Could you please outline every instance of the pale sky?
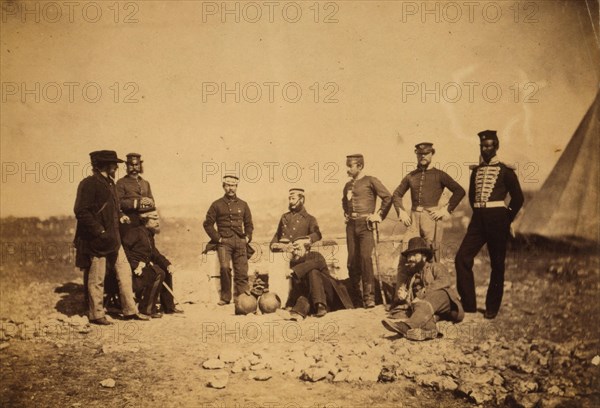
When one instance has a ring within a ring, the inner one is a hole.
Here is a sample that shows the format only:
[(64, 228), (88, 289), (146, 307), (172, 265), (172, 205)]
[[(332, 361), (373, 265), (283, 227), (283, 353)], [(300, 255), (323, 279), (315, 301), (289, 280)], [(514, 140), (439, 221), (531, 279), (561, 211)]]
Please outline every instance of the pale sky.
[(22, 2), (3, 4), (1, 35), (1, 216), (71, 215), (77, 184), (88, 168), (90, 150), (115, 149), (122, 158), (131, 151), (142, 153), (146, 172), (160, 207), (189, 206), (203, 215), (209, 202), (221, 195), (220, 166), (243, 171), (240, 193), (248, 202), (272, 200), (280, 206), (291, 186), (302, 186), (319, 197), (312, 205), (338, 205), (346, 178), (344, 164), (347, 153), (364, 153), (367, 173), (379, 177), (392, 192), (414, 160), (414, 143), (432, 141), (438, 151), (433, 160), (465, 186), (468, 182), (468, 164), (478, 160), (478, 131), (497, 129), (501, 142), (500, 157), (518, 165), (523, 189), (539, 189), (597, 93), (600, 74), (598, 3), (589, 2), (580, 1), (511, 2), (481, 2), (470, 17), (468, 7), (457, 10), (437, 2), (429, 2), (433, 15), (421, 9), (423, 2), (363, 1), (319, 2), (318, 16), (313, 2), (277, 2), (269, 23), (269, 8), (262, 3), (228, 2), (233, 14), (221, 15), (221, 2), (181, 1), (120, 2), (118, 16), (112, 2), (96, 2), (102, 14), (95, 23), (96, 10), (79, 6), (69, 15), (69, 7), (57, 1), (62, 16), (46, 2), (37, 2), (39, 10), (24, 14)]

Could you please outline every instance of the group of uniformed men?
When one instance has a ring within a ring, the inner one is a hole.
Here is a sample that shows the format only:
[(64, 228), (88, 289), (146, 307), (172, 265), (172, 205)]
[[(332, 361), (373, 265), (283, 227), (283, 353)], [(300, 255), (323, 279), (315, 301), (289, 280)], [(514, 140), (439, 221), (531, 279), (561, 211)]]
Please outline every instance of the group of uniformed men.
[[(114, 179), (118, 164), (123, 162), (114, 151), (103, 150), (90, 153), (93, 174), (79, 183), (74, 210), (77, 220), (77, 225), (74, 243), (76, 248), (76, 266), (84, 270), (84, 282), (91, 323), (102, 325), (113, 324), (105, 316), (105, 281), (108, 287), (116, 277), (118, 298), (124, 319), (132, 319), (146, 321), (167, 314), (184, 313), (174, 305), (172, 276), (176, 268), (156, 248), (154, 235), (160, 232), (160, 224), (149, 182), (141, 177), (143, 171), (141, 155), (136, 153), (127, 154), (127, 174), (115, 183)], [(107, 290), (107, 299), (112, 298), (113, 290)]]
[[(499, 140), (496, 131), (488, 130), (479, 133), (481, 155), (478, 165), (472, 166), (468, 195), (473, 214), (465, 236), (456, 255), (456, 291), (446, 266), (439, 262), (443, 234), (442, 221), (449, 218), (466, 193), (464, 189), (446, 173), (430, 165), (435, 151), (432, 143), (425, 142), (415, 145), (417, 168), (404, 177), (392, 195), (377, 178), (364, 173), (365, 158), (360, 154), (347, 155), (346, 167), (350, 179), (343, 188), (342, 204), (346, 225), (349, 281), (347, 287), (330, 275), (324, 257), (317, 251), (310, 251), (311, 245), (321, 239), (318, 222), (305, 208), (305, 191), (300, 188), (289, 189), (289, 211), (282, 216), (270, 245), (271, 252), (287, 251), (292, 253), (288, 275), (292, 283), (287, 305), (292, 320), (301, 320), (311, 313), (320, 317), (333, 310), (356, 307), (375, 307), (375, 283), (373, 261), (375, 241), (373, 229), (385, 219), (393, 205), (401, 222), (407, 227), (389, 316), (381, 322), (386, 328), (410, 339), (420, 340), (436, 337), (435, 318), (461, 321), (466, 313), (477, 313), (473, 268), (474, 258), (486, 243), (491, 259), (491, 273), (484, 314), (487, 319), (495, 318), (500, 308), (503, 292), (506, 247), (511, 223), (523, 204), (523, 196), (514, 168), (498, 160)], [(81, 182), (75, 207), (78, 223), (76, 242), (87, 240), (87, 245), (78, 245), (87, 261), (80, 264), (89, 272), (90, 320), (104, 325), (100, 292), (104, 265), (116, 266), (123, 312), (126, 317), (156, 315), (157, 292), (162, 300), (164, 312), (177, 311), (170, 295), (172, 266), (155, 248), (153, 238), (158, 220), (149, 184), (139, 176), (141, 169), (140, 155), (127, 155), (128, 175), (117, 182), (115, 193), (112, 179), (118, 160), (114, 151), (92, 152), (94, 174)], [(238, 176), (228, 175), (223, 178), (224, 196), (211, 204), (203, 225), (219, 258), (221, 285), (219, 305), (226, 305), (249, 291), (248, 260), (252, 253), (250, 244), (254, 227), (249, 205), (237, 196)], [(131, 286), (131, 270), (141, 278), (148, 269), (141, 296), (141, 314), (137, 313), (132, 295), (125, 290)], [(120, 271), (118, 259), (126, 256), (132, 267), (126, 272)], [(404, 209), (403, 198), (410, 189), (412, 209)], [(445, 189), (451, 192), (449, 200), (442, 204), (440, 200)], [(120, 250), (119, 225), (121, 229), (125, 254)], [(381, 202), (376, 210), (377, 196)], [(159, 287), (165, 279), (167, 284)]]

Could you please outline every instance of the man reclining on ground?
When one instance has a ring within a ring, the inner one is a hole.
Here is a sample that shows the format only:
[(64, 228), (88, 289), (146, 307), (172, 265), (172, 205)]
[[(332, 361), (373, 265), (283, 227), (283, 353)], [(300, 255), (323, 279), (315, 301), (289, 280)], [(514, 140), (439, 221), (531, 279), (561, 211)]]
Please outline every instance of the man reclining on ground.
[[(444, 264), (430, 262), (434, 253), (421, 236), (410, 239), (407, 250), (401, 254), (407, 258), (406, 268), (399, 268), (398, 277), (396, 286), (399, 309), (406, 309), (405, 319), (397, 321), (389, 319), (381, 320), (384, 327), (411, 340), (425, 340), (437, 337), (437, 331), (435, 321), (435, 315), (442, 319), (458, 322), (462, 321), (464, 313), (458, 294), (455, 289), (451, 287), (452, 280)], [(396, 311), (392, 316), (402, 315), (402, 311)]]
[(330, 275), (324, 256), (317, 252), (310, 252), (310, 242), (301, 238), (294, 242), (293, 247), (289, 273), (292, 280), (292, 288), (288, 302), (293, 307), (290, 312), (292, 320), (302, 320), (311, 312), (317, 317), (322, 317), (329, 311), (354, 308), (345, 287)]

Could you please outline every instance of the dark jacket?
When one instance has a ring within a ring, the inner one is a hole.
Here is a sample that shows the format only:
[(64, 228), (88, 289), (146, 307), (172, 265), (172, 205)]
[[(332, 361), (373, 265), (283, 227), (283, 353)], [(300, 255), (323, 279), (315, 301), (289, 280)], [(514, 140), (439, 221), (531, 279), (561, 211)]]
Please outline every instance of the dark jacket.
[(171, 263), (165, 256), (160, 253), (155, 244), (154, 233), (144, 226), (139, 226), (129, 230), (123, 238), (123, 246), (128, 260), (133, 270), (137, 268), (140, 262), (144, 262), (147, 266), (151, 262), (155, 264), (165, 271)]
[(351, 216), (353, 212), (362, 215), (371, 214), (375, 213), (376, 201), (377, 196), (381, 199), (381, 205), (378, 211), (382, 219), (385, 219), (392, 205), (392, 197), (390, 193), (380, 180), (372, 176), (365, 175), (357, 180), (353, 179), (346, 183), (343, 190), (342, 207), (346, 216)]
[[(228, 238), (232, 237), (236, 235), (241, 238), (248, 237), (249, 242), (252, 239), (253, 225), (251, 212), (246, 202), (237, 197), (230, 199), (226, 195), (211, 204), (207, 213), (206, 218), (203, 224), (205, 230), (213, 243), (218, 242), (221, 237)], [(214, 226), (216, 222), (217, 230)]]
[[(457, 291), (452, 286), (453, 280), (444, 264), (427, 262), (420, 273), (422, 283), (425, 289), (425, 293), (437, 290), (444, 290), (448, 295), (452, 305), (452, 311), (450, 317), (452, 321), (459, 322), (463, 320), (464, 316), (464, 310)], [(411, 282), (414, 275), (410, 275), (407, 270), (403, 269), (398, 274), (396, 286), (396, 290), (401, 286), (407, 287), (410, 297), (412, 292)]]
[(290, 211), (282, 215), (277, 230), (270, 243), (275, 243), (283, 239), (293, 241), (298, 238), (306, 236), (310, 238), (311, 243), (319, 241), (322, 237), (316, 218), (308, 213), (304, 207), (300, 211), (296, 212)]
[(89, 268), (92, 256), (101, 257), (118, 251), (121, 244), (119, 233), (119, 219), (120, 215), (119, 204), (113, 180), (105, 177), (95, 170), (93, 175), (87, 177), (79, 183), (74, 209), (77, 223), (74, 243), (77, 251), (76, 266), (82, 268)]
[(393, 204), (398, 214), (400, 209), (404, 209), (402, 199), (405, 193), (410, 189), (412, 206), (413, 210), (417, 207), (438, 207), (440, 199), (445, 188), (449, 189), (452, 193), (448, 203), (448, 212), (452, 212), (460, 202), (465, 195), (465, 190), (450, 176), (445, 172), (435, 168), (423, 169), (419, 168), (411, 172), (404, 178), (396, 189), (393, 194)]
[(330, 280), (335, 291), (336, 298), (333, 304), (328, 304), (330, 310), (351, 309), (353, 308), (353, 304), (344, 285), (330, 275), (324, 256), (320, 253), (310, 251), (304, 257), (297, 260), (290, 261), (290, 268), (295, 272), (292, 276), (296, 279), (300, 280), (312, 270), (318, 270), (324, 279)]
[(149, 182), (140, 176), (134, 177), (127, 175), (116, 182), (116, 188), (121, 210), (126, 213), (136, 212), (141, 206), (140, 201), (143, 196), (154, 200)]
[(504, 201), (507, 195), (510, 194), (511, 199), (508, 205), (509, 217), (512, 222), (524, 204), (524, 197), (516, 174), (512, 168), (498, 160), (495, 156), (488, 165), (484, 162), (476, 166), (471, 166), (471, 173), (469, 191), (469, 201), (472, 208), (474, 207), (474, 203), (479, 203), (495, 201)]

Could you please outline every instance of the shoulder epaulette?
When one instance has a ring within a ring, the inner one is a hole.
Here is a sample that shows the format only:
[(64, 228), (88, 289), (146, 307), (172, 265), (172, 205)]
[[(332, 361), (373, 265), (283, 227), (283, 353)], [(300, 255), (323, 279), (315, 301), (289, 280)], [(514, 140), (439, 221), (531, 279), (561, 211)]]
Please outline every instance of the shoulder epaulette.
[(514, 171), (517, 170), (517, 167), (514, 165), (503, 162), (501, 162), (499, 163), (510, 169)]

